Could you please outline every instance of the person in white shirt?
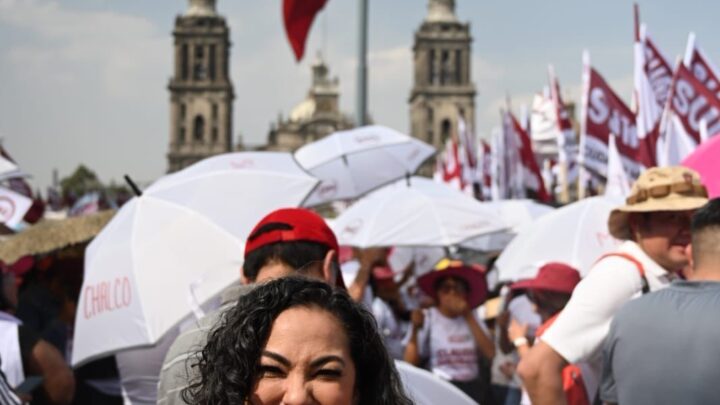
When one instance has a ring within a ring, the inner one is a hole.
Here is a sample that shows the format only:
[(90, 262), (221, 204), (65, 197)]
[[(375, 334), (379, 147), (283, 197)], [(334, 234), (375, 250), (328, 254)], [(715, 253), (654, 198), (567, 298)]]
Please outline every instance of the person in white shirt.
[(545, 333), (541, 342), (535, 345), (521, 361), (517, 369), (534, 405), (564, 404), (561, 373), (566, 364), (584, 361), (591, 366), (591, 372), (583, 375), (585, 385), (597, 387), (602, 369), (602, 356), (601, 349), (613, 316), (622, 305), (646, 292), (658, 290), (668, 286), (671, 280), (689, 262), (685, 250), (690, 241), (690, 219), (693, 212), (707, 202), (707, 192), (696, 172), (685, 167), (664, 167), (650, 169), (642, 173), (633, 186), (626, 205), (614, 210), (609, 217), (608, 228), (612, 236), (625, 241), (615, 253), (601, 257), (575, 289), (569, 302), (554, 324)]
[(374, 296), (371, 307), (371, 311), (375, 318), (378, 325), (378, 329), (383, 339), (390, 356), (394, 359), (402, 360), (404, 355), (404, 346), (403, 341), (409, 327), (410, 313), (407, 309), (398, 285), (395, 281), (395, 275), (389, 267), (384, 266), (380, 266), (373, 269), (370, 281)]
[(411, 328), (406, 338), (405, 361), (419, 367), (425, 360), (433, 373), (457, 386), (477, 402), (481, 400), (482, 388), (479, 382), (479, 355), (491, 360), (495, 353), (494, 344), (474, 310), (485, 300), (487, 293), (487, 286), (484, 274), (481, 269), (455, 261), (446, 260), (440, 262), (435, 270), (420, 277), (418, 283), (423, 292), (434, 298), (437, 306), (424, 310), (414, 310), (411, 316)]

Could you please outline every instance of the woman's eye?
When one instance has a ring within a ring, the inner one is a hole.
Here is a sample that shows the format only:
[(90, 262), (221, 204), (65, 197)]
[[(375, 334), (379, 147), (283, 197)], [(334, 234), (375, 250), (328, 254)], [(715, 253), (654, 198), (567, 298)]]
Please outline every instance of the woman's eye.
[(279, 367), (273, 366), (260, 366), (259, 373), (260, 377), (280, 377), (283, 375), (283, 371)]
[(342, 376), (342, 371), (337, 369), (321, 369), (315, 374), (319, 377), (324, 378), (329, 378), (333, 379), (338, 378)]

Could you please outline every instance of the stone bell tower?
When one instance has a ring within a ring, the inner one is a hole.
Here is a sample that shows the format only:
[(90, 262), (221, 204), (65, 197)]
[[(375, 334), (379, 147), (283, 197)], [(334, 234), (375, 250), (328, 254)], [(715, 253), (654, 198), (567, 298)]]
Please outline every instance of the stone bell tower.
[(475, 128), (475, 108), (474, 101), (476, 90), (471, 78), (471, 39), (469, 23), (461, 23), (455, 16), (455, 0), (429, 0), (427, 15), (415, 34), (415, 40), (413, 48), (414, 58), (414, 84), (409, 98), (411, 134), (441, 150), (444, 146), (445, 140), (456, 130), (458, 114), (462, 114), (470, 128)]
[(168, 86), (170, 94), (170, 139), (168, 155), (168, 172), (174, 172), (204, 158), (214, 155), (232, 151), (232, 105), (234, 96), (229, 67), (230, 48), (229, 29), (224, 18), (216, 13), (216, 0), (189, 0), (189, 6), (183, 15), (176, 17), (174, 32), (174, 72)]

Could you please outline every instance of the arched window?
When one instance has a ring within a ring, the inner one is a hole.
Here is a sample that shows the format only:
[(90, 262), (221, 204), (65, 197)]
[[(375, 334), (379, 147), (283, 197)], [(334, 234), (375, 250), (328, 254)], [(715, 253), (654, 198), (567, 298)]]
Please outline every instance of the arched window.
[(184, 43), (181, 47), (180, 64), (180, 73), (182, 80), (187, 80), (189, 76), (189, 62), (188, 45)]
[(202, 141), (204, 137), (204, 130), (205, 124), (204, 120), (202, 116), (198, 115), (199, 116), (196, 116), (194, 120), (193, 131), (193, 139), (196, 141)]

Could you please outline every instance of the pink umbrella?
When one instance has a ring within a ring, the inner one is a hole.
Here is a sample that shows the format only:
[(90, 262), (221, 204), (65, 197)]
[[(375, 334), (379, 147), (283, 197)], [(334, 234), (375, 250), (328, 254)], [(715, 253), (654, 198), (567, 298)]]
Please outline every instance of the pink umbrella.
[(711, 138), (700, 145), (688, 156), (684, 160), (681, 164), (699, 172), (703, 183), (707, 188), (710, 198), (720, 197), (720, 135)]

